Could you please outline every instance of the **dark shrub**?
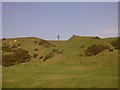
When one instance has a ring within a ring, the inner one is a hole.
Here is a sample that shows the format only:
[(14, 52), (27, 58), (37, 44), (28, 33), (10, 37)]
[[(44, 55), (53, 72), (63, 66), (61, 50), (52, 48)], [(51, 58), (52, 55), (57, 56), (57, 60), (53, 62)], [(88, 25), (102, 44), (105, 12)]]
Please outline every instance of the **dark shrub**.
[(55, 54), (58, 54), (63, 53), (63, 50), (53, 49), (54, 50), (47, 55), (45, 57), (43, 61), (47, 61), (46, 60), (52, 57), (54, 57)]
[(2, 38), (2, 40), (6, 40), (6, 38)]
[(53, 53), (48, 53), (50, 54), (46, 55), (43, 61), (45, 61), (50, 58), (55, 56), (54, 55)]
[(34, 51), (38, 51), (38, 49), (34, 49)]
[(15, 50), (15, 53), (19, 59), (27, 59), (31, 56), (28, 54), (29, 52), (23, 49), (18, 49), (20, 50)]
[(39, 42), (39, 45), (41, 45), (45, 47), (45, 48), (52, 47), (50, 46), (54, 47), (56, 46), (52, 44), (47, 41), (43, 40)]
[(79, 57), (84, 56), (80, 54)]
[(56, 51), (56, 49), (53, 49), (53, 51)]
[(34, 43), (37, 43), (37, 41), (34, 41)]
[(61, 50), (55, 49), (53, 49), (53, 52), (59, 54), (59, 53), (63, 53), (63, 52), (62, 48)]
[(41, 59), (44, 57), (42, 56), (40, 57), (38, 58)]
[(2, 65), (5, 66), (10, 66), (15, 65), (20, 63), (29, 61), (31, 57), (28, 53), (29, 52), (23, 49), (18, 49), (20, 50), (13, 50), (15, 51), (10, 54), (5, 54), (7, 55), (3, 54), (2, 55)]
[(105, 49), (109, 49), (109, 47), (104, 45), (93, 45), (89, 47), (88, 48), (85, 52), (86, 57), (87, 56), (91, 56), (96, 55), (105, 50)]
[(113, 49), (109, 49), (109, 52), (115, 51)]
[(79, 47), (82, 48), (84, 48), (84, 46)]
[(36, 54), (33, 54), (33, 57), (36, 58), (38, 57), (38, 54), (34, 53)]
[(11, 66), (17, 64), (16, 62), (19, 61), (16, 55), (15, 54), (11, 54), (9, 55), (3, 55), (2, 58), (2, 65), (5, 66)]
[(10, 48), (9, 46), (2, 46), (2, 51), (5, 52), (13, 52), (14, 50), (14, 48)]
[(95, 39), (101, 39), (101, 38), (97, 36), (95, 37), (93, 38)]
[(116, 50), (120, 50), (120, 38), (118, 38), (118, 39), (112, 42), (111, 41), (112, 46), (114, 46)]

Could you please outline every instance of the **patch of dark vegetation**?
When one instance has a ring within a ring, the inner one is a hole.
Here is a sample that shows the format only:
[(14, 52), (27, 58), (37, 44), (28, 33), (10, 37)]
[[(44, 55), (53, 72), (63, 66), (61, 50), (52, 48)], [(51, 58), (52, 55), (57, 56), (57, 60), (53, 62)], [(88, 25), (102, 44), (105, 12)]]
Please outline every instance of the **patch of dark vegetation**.
[(43, 40), (39, 42), (39, 45), (41, 45), (45, 47), (45, 48), (52, 47), (56, 47), (56, 46), (48, 42), (48, 41)]
[(6, 38), (2, 38), (2, 40), (6, 40)]
[(81, 54), (77, 56), (81, 57), (84, 55)]
[(30, 53), (26, 50), (22, 49), (19, 49), (14, 51), (18, 58), (23, 59), (27, 59), (31, 56), (27, 53)]
[(18, 46), (22, 45), (20, 43), (16, 44), (15, 44), (12, 42), (7, 41), (3, 41), (2, 46), (2, 65), (5, 66), (10, 66), (15, 65), (20, 63), (29, 61), (31, 58), (31, 56), (30, 56), (28, 51), (24, 49), (18, 48)]
[(45, 61), (50, 58), (55, 56), (55, 54), (58, 54), (63, 53), (63, 50), (53, 49), (54, 50), (47, 55), (45, 57), (43, 61)]
[(33, 53), (33, 58), (37, 58), (38, 56), (38, 54), (36, 52), (34, 55)]
[(2, 45), (2, 50), (5, 52), (13, 52), (15, 48), (16, 50), (19, 46), (20, 47), (21, 44), (20, 43), (16, 44), (10, 44), (10, 42), (3, 42)]
[(11, 51), (13, 52), (6, 54), (4, 54), (5, 52), (2, 54), (2, 65), (5, 66), (10, 66), (14, 65), (25, 62), (29, 61), (31, 59), (31, 55), (30, 57), (29, 52), (23, 49), (17, 49), (15, 50), (15, 49)]
[(109, 49), (109, 52), (115, 51), (113, 49)]
[(19, 43), (18, 42), (17, 47), (22, 45), (20, 44), (22, 43)]
[(84, 46), (79, 47), (82, 48), (84, 48)]
[(107, 49), (111, 49), (106, 45), (93, 45), (89, 47), (88, 48), (85, 52), (85, 56), (93, 56), (98, 54), (103, 51)]
[(120, 50), (120, 36), (118, 39), (112, 42), (111, 43), (113, 47), (117, 50)]
[(14, 48), (10, 48), (8, 45), (4, 45), (3, 47), (2, 45), (2, 51), (5, 52), (14, 52), (15, 49)]
[(95, 39), (101, 39), (101, 38), (97, 36), (95, 37), (93, 38)]
[(34, 51), (38, 51), (37, 47), (36, 49), (35, 47)]
[(39, 59), (42, 59), (43, 57), (44, 56), (40, 56)]
[(50, 58), (53, 57), (54, 57), (54, 53), (50, 52), (52, 53), (50, 53), (47, 55), (45, 57), (43, 61), (45, 61)]
[(34, 43), (37, 43), (37, 41), (34, 41)]
[(63, 52), (62, 48), (61, 50), (53, 49), (53, 52), (59, 54), (59, 53), (63, 53)]

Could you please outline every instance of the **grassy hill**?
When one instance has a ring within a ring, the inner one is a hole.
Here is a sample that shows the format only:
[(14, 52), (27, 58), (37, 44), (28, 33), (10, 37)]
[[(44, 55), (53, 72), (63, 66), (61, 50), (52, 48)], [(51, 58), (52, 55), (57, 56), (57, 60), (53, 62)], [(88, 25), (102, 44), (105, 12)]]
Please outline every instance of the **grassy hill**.
[[(72, 36), (69, 40), (63, 41), (45, 40), (38, 38), (33, 37), (19, 38), (15, 38), (3, 39), (3, 57), (3, 62), (5, 63), (3, 66), (3, 88), (117, 88), (118, 86), (118, 54), (119, 46), (120, 44), (116, 43), (118, 39), (119, 38), (106, 38), (102, 39), (98, 37)], [(14, 57), (11, 57), (11, 54), (17, 58), (15, 60)], [(14, 62), (12, 64), (8, 64), (12, 62)], [(22, 52), (22, 55), (18, 55), (21, 54)]]

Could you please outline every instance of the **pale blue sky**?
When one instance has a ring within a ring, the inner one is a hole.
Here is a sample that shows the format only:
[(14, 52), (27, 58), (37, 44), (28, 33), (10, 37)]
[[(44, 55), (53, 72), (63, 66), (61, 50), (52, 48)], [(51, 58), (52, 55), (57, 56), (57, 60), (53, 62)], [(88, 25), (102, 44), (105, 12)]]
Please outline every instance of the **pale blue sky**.
[(85, 2), (87, 3), (78, 2), (80, 3), (75, 2), (67, 3), (63, 2), (59, 3), (51, 2), (42, 3), (44, 2), (28, 3), (23, 2), (13, 3), (6, 2), (2, 3), (2, 12), (3, 18), (2, 27), (3, 25), (2, 31), (3, 37), (25, 37), (30, 36), (39, 37), (45, 39), (57, 39), (57, 35), (59, 34), (61, 39), (69, 39), (73, 34), (83, 36), (91, 36), (110, 37), (117, 36), (118, 34), (118, 3), (116, 2), (111, 2), (104, 3), (106, 2), (101, 3)]
[(0, 38), (2, 38), (2, 2), (0, 2)]
[(119, 2), (119, 0), (0, 0), (3, 2)]

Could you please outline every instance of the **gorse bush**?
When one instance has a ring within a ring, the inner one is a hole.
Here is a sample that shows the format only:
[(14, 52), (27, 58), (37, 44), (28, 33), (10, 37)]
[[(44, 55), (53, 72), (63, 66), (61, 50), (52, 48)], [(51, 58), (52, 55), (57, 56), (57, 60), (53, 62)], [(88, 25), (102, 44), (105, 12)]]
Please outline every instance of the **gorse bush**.
[(5, 66), (10, 66), (15, 65), (20, 63), (29, 61), (31, 57), (29, 54), (29, 52), (23, 49), (16, 49), (18, 50), (13, 50), (12, 52), (8, 54), (4, 54), (3, 52), (2, 57), (2, 65)]
[(118, 39), (112, 42), (111, 43), (113, 47), (115, 47), (116, 50), (120, 50), (120, 38), (118, 38)]
[(95, 37), (93, 38), (95, 39), (101, 39), (101, 38), (97, 36)]
[(35, 47), (34, 51), (38, 51), (37, 47), (36, 49)]
[(50, 58), (55, 56), (55, 54), (59, 54), (63, 53), (63, 50), (54, 49), (47, 55), (46, 55), (43, 61), (45, 61)]
[(2, 38), (2, 40), (6, 40), (6, 38)]
[(88, 48), (85, 52), (85, 56), (91, 56), (96, 55), (103, 51), (107, 49), (108, 49), (110, 48), (106, 45), (93, 45), (89, 47)]
[(33, 58), (37, 58), (38, 56), (38, 54), (36, 52), (34, 55), (33, 53)]
[(40, 56), (39, 59), (42, 59), (43, 57), (44, 56)]
[(54, 53), (50, 52), (52, 53), (50, 53), (47, 55), (45, 57), (43, 61), (45, 61), (50, 58), (53, 57), (54, 57)]
[(50, 47), (54, 47), (56, 46), (52, 44), (47, 41), (43, 40), (39, 42), (39, 45), (44, 46), (46, 48)]
[(34, 41), (34, 43), (37, 43), (37, 41)]
[(3, 46), (2, 47), (2, 51), (5, 52), (13, 52), (14, 50), (14, 48), (10, 48), (9, 46), (5, 45)]
[(19, 59), (27, 59), (31, 56), (28, 54), (29, 52), (23, 49), (17, 49), (19, 50), (15, 50), (15, 53)]

